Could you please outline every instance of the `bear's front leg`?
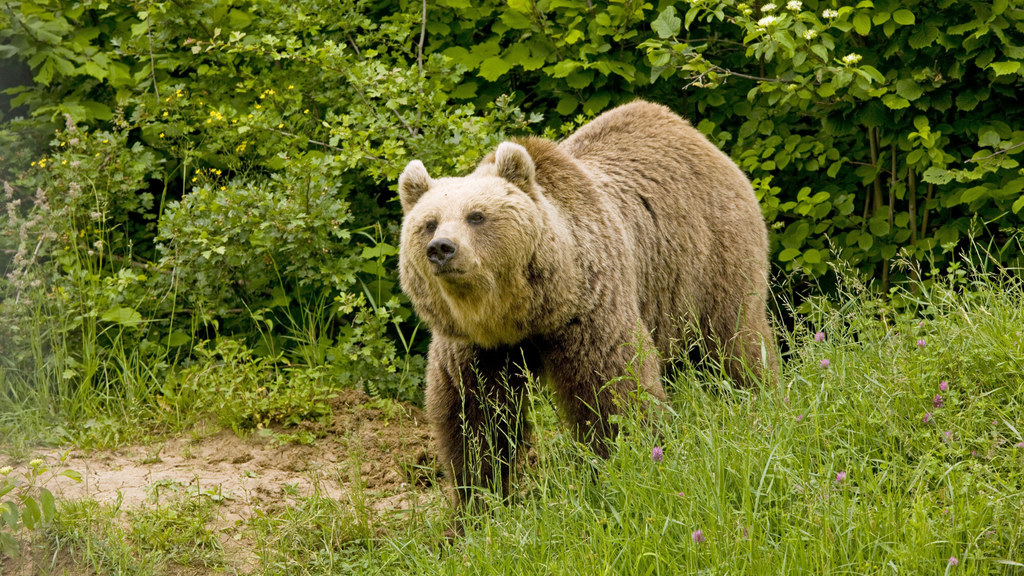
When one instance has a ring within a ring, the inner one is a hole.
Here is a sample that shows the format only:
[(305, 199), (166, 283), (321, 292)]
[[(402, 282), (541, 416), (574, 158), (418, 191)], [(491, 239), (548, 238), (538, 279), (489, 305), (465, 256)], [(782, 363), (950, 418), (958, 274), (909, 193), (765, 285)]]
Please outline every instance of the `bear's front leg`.
[(640, 322), (631, 325), (615, 320), (639, 316), (610, 314), (605, 317), (577, 320), (565, 327), (546, 342), (543, 360), (546, 371), (550, 376), (554, 395), (578, 441), (589, 445), (598, 456), (607, 457), (610, 442), (617, 433), (617, 428), (610, 420), (610, 416), (623, 413), (628, 407), (645, 408), (652, 397), (665, 402), (666, 396), (660, 381), (660, 360), (647, 328)]
[(434, 334), (429, 351), (428, 382), (426, 393), (426, 406), (439, 454), (439, 465), (454, 481), (454, 503), (459, 509), (467, 505), (475, 487), (489, 488), (505, 496), (509, 494), (510, 477), (515, 465), (519, 450), (525, 443), (529, 429), (526, 417), (527, 360), (519, 347), (484, 348)]

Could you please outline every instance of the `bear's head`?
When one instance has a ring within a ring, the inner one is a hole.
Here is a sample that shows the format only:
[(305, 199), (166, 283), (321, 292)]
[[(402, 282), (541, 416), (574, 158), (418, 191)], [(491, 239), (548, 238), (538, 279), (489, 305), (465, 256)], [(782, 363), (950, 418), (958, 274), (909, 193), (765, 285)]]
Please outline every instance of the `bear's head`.
[(435, 330), (488, 347), (519, 342), (529, 334), (528, 313), (533, 307), (529, 273), (544, 229), (543, 196), (535, 181), (535, 165), (528, 151), (521, 145), (507, 142), (499, 145), (491, 161), (486, 161), (473, 173), (465, 177), (431, 179), (421, 161), (411, 161), (400, 176), (398, 185), (404, 216), (401, 235), (400, 272), (402, 285), (422, 318)]

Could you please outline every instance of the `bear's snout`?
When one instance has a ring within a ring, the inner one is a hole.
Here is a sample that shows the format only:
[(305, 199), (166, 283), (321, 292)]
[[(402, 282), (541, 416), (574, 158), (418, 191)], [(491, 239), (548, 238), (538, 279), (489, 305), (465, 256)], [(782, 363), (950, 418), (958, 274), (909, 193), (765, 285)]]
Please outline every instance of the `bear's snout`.
[(428, 260), (439, 266), (445, 266), (457, 252), (457, 245), (451, 240), (447, 238), (438, 238), (433, 240), (428, 244), (426, 253)]

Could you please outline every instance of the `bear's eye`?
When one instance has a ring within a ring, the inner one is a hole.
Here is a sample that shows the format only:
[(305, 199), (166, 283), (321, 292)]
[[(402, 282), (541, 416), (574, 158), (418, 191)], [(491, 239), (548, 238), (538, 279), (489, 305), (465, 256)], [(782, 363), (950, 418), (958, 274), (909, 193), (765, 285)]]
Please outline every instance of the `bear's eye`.
[(437, 222), (434, 220), (428, 220), (425, 225), (424, 228), (426, 232), (431, 234), (435, 232), (437, 227)]
[(469, 224), (478, 225), (484, 222), (485, 218), (482, 212), (477, 211), (470, 213), (467, 217), (467, 221)]

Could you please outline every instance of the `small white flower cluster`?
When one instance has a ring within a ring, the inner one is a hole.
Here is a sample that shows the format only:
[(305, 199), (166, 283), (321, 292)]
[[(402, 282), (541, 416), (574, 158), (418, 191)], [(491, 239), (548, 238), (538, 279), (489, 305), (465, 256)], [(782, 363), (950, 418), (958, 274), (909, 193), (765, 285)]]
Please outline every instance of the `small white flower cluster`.
[(823, 18), (829, 19), (833, 19), (838, 17), (838, 11), (834, 9), (825, 9), (822, 14)]
[(791, 0), (786, 4), (787, 9), (793, 11), (797, 11), (801, 10), (802, 6), (802, 2), (799, 0)]
[(816, 30), (811, 29), (804, 31), (803, 37), (807, 40), (812, 40), (817, 37), (818, 33)]
[(777, 6), (773, 3), (769, 3), (764, 5), (761, 9), (762, 13), (770, 13), (776, 10)]
[(842, 62), (847, 65), (856, 64), (861, 61), (862, 57), (861, 55), (854, 53), (850, 53), (842, 58)]
[(777, 22), (778, 18), (775, 16), (768, 15), (770, 16), (765, 16), (758, 20), (757, 25), (762, 28), (767, 28), (773, 25)]

